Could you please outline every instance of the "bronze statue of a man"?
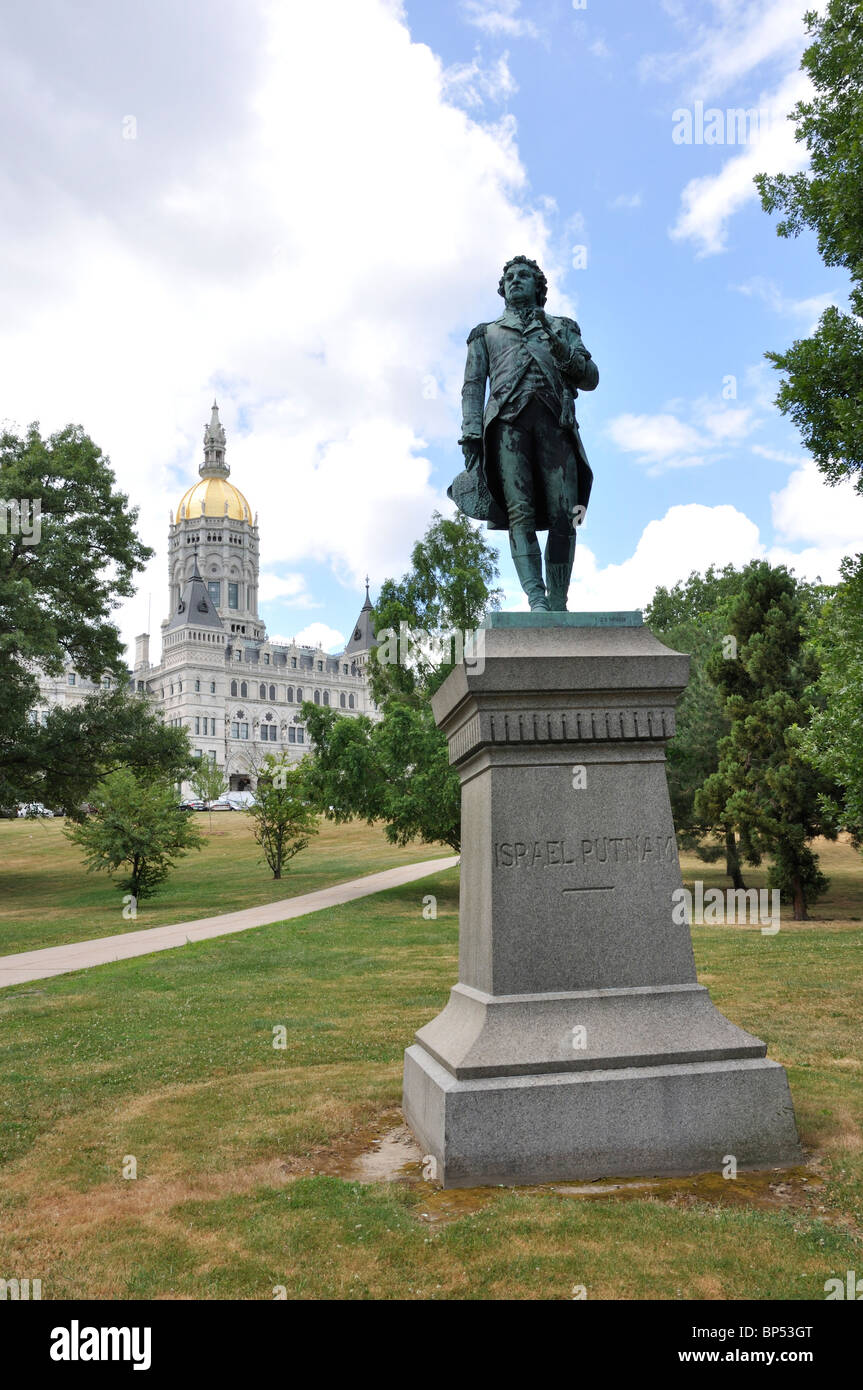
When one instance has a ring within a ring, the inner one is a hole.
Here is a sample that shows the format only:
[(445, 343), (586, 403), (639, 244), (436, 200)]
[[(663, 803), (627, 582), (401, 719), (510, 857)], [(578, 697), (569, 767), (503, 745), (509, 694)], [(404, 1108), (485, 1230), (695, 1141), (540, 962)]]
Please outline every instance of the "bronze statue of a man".
[[(493, 322), (479, 324), (469, 335), (463, 391), (462, 447), (466, 465), (447, 492), (466, 515), (487, 521), (490, 529), (508, 529), (515, 568), (532, 610), (565, 611), (575, 551), (575, 526), (584, 518), (593, 476), (580, 437), (573, 404), (579, 390), (595, 390), (600, 376), (574, 320), (545, 315), (547, 280), (537, 262), (519, 255), (506, 263), (497, 291), (506, 302), (505, 312)], [(544, 580), (537, 530), (547, 530)]]

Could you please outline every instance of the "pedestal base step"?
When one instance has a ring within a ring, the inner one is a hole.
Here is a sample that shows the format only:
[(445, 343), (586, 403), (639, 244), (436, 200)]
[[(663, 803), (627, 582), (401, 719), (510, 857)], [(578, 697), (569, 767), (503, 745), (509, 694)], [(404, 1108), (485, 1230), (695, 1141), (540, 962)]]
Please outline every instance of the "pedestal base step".
[(436, 1159), (438, 1179), (447, 1187), (524, 1184), (630, 1176), (669, 1176), (721, 1171), (732, 1155), (739, 1170), (791, 1166), (802, 1161), (786, 1072), (780, 1064), (761, 1058), (458, 1080), (416, 1043), (405, 1052), (404, 1115), (424, 1151)]

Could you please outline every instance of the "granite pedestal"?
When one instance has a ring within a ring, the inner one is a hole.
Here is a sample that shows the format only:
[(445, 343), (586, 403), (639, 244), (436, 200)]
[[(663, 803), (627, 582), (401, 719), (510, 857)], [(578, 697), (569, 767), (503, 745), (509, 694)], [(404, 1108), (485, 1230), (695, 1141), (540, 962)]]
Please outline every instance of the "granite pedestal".
[(801, 1159), (786, 1071), (766, 1057), (766, 1045), (720, 1015), (697, 980), (688, 924), (673, 921), (673, 893), (681, 879), (665, 772), (665, 746), (674, 733), (675, 705), (687, 682), (689, 658), (662, 646), (634, 613), (590, 614), (492, 614), (480, 662), (456, 667), (434, 697), (433, 710), (463, 783), (459, 979), (443, 1012), (419, 1030), (405, 1057), (404, 1113), (424, 1152), (436, 1158), (438, 1178), (448, 1187), (722, 1170), (732, 1154), (739, 1169), (792, 1165)]

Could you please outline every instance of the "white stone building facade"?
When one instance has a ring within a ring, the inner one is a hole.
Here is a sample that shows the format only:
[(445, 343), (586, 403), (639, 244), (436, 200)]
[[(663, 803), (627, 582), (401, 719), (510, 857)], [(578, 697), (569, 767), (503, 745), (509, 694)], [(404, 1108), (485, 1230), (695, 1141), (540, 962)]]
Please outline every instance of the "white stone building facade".
[[(378, 716), (368, 688), (367, 661), (374, 640), (368, 591), (345, 651), (334, 655), (316, 647), (271, 642), (258, 612), (259, 532), (247, 499), (229, 479), (225, 434), (215, 401), (204, 436), (204, 456), (197, 481), (189, 488), (170, 517), (168, 548), (169, 616), (161, 623), (161, 660), (151, 665), (148, 632), (137, 636), (132, 688), (149, 694), (166, 723), (186, 726), (196, 756), (219, 764), (231, 790), (254, 789), (259, 764), (268, 753), (299, 760), (308, 749), (308, 736), (299, 712), (305, 700), (345, 713)], [(40, 682), (40, 707), (80, 700), (98, 688), (69, 668), (60, 678)]]

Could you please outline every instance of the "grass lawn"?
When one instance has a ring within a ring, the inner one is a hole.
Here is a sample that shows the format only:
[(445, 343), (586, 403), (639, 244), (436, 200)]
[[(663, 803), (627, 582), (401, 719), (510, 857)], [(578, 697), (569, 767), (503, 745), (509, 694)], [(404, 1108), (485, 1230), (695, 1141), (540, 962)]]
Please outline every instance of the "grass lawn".
[(338, 826), (321, 818), (319, 835), (288, 865), (281, 880), (274, 880), (252, 835), (251, 825), (245, 813), (214, 813), (210, 832), (208, 813), (196, 813), (195, 820), (207, 839), (204, 848), (179, 860), (159, 895), (140, 904), (136, 920), (124, 920), (122, 894), (106, 875), (85, 872), (81, 851), (65, 839), (62, 820), (0, 820), (0, 955), (58, 945), (211, 916), (303, 894), (398, 865), (452, 855), (450, 848), (416, 842), (403, 849), (388, 844), (382, 827), (353, 822)]
[[(811, 1157), (806, 1172), (666, 1181), (649, 1196), (577, 1198), (547, 1189), (489, 1189), (478, 1193), (436, 1194), (420, 1182), (367, 1184), (334, 1175), (359, 1132), (384, 1131), (398, 1122), (403, 1051), (415, 1029), (439, 1011), (457, 974), (457, 871), (450, 870), (400, 889), (287, 923), (0, 992), (0, 1270), (4, 1277), (42, 1278), (44, 1298), (269, 1298), (282, 1285), (290, 1298), (571, 1298), (574, 1285), (585, 1285), (588, 1298), (824, 1298), (824, 1280), (863, 1267), (863, 1114), (859, 1050), (863, 987), (863, 928), (834, 906), (832, 920), (784, 926), (775, 937), (741, 927), (695, 927), (693, 933), (700, 977), (728, 1017), (767, 1040), (770, 1056), (787, 1065), (803, 1143)], [(861, 861), (844, 849), (847, 908), (863, 900)], [(437, 894), (438, 919), (423, 919), (422, 899)], [(137, 1179), (121, 1176), (127, 1155), (137, 1161)], [(278, 1024), (288, 1030), (285, 1050), (272, 1046)], [(448, 1219), (432, 1220), (438, 1196)]]

